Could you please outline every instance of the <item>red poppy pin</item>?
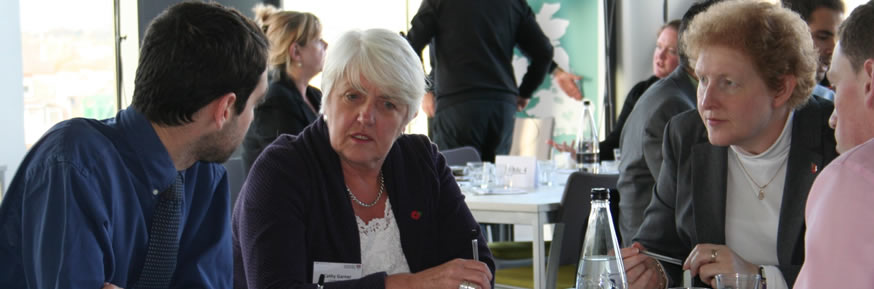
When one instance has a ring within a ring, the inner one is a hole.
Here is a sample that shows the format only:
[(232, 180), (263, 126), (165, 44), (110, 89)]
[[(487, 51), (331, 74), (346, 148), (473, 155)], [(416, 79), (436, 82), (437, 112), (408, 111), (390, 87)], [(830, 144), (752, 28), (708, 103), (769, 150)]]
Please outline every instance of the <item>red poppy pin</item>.
[(419, 220), (421, 218), (422, 214), (420, 211), (414, 210), (413, 212), (412, 210), (410, 217), (414, 220)]
[(817, 173), (818, 169), (818, 167), (815, 163), (811, 163), (811, 173)]

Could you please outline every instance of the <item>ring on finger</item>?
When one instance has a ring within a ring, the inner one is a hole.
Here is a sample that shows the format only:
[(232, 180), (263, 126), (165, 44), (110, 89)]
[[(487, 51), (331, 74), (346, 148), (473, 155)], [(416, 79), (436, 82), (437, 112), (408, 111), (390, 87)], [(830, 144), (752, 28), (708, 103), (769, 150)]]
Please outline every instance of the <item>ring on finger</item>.
[(476, 288), (473, 284), (468, 281), (462, 281), (458, 288), (461, 289), (476, 289)]
[(712, 249), (710, 259), (711, 263), (715, 263), (718, 256), (718, 249)]

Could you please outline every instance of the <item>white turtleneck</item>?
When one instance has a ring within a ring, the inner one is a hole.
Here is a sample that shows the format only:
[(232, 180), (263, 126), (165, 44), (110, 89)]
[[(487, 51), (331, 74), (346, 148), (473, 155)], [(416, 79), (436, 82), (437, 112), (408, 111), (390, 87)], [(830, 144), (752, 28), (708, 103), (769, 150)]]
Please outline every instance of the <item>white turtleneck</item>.
[[(742, 258), (751, 263), (764, 266), (769, 289), (787, 288), (786, 282), (778, 268), (777, 247), (777, 239), (779, 220), (786, 177), (786, 168), (791, 144), (792, 124), (794, 112), (790, 112), (782, 132), (776, 141), (765, 151), (756, 155), (751, 154), (736, 146), (730, 146), (727, 157), (726, 220), (725, 227), (726, 245)], [(764, 198), (759, 200), (759, 190), (763, 186)]]

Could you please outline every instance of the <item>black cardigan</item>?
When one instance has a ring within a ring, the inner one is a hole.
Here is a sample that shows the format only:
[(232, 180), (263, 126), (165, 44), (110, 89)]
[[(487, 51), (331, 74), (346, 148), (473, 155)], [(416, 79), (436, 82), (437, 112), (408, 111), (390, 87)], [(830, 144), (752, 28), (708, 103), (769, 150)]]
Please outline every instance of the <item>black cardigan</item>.
[[(297, 136), (283, 135), (265, 149), (262, 156), (256, 161), (235, 205), (233, 217), (235, 288), (314, 288), (312, 277), (313, 261), (360, 263), (360, 247), (356, 219), (345, 188), (338, 155), (330, 146), (327, 127), (323, 119), (319, 119)], [(473, 218), (443, 157), (426, 137), (419, 135), (403, 135), (393, 144), (382, 167), (388, 194), (400, 233), (401, 245), (411, 271), (415, 273), (442, 264), (455, 258), (471, 258), (470, 231), (479, 226)], [(384, 288), (385, 273), (375, 273), (356, 280), (327, 283), (325, 288)], [(494, 272), (494, 262), (481, 233), (479, 239), (480, 259)]]

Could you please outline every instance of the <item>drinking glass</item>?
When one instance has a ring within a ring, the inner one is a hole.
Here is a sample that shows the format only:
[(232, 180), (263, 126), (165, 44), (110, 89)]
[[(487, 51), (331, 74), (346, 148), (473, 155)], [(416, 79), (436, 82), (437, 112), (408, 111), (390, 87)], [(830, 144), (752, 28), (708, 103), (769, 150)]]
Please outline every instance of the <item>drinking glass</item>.
[(485, 163), (481, 162), (468, 162), (465, 167), (464, 172), (470, 182), (471, 187), (476, 188), (480, 187), (482, 185), (483, 177), (483, 169)]
[(555, 166), (553, 160), (538, 160), (537, 163), (538, 181), (540, 186), (553, 186), (552, 179), (553, 171), (555, 170)]
[(480, 187), (482, 189), (487, 190), (490, 186), (495, 184), (495, 164), (488, 162), (483, 162), (482, 169)]
[(760, 283), (760, 275), (756, 274), (742, 274), (738, 273), (736, 274), (720, 274), (716, 275), (716, 289), (759, 289)]
[(575, 154), (571, 152), (558, 152), (554, 154), (553, 162), (555, 169), (576, 169), (576, 162), (574, 159)]
[(508, 188), (510, 185), (510, 176), (507, 170), (507, 164), (495, 164), (492, 171), (492, 184), (497, 188)]

